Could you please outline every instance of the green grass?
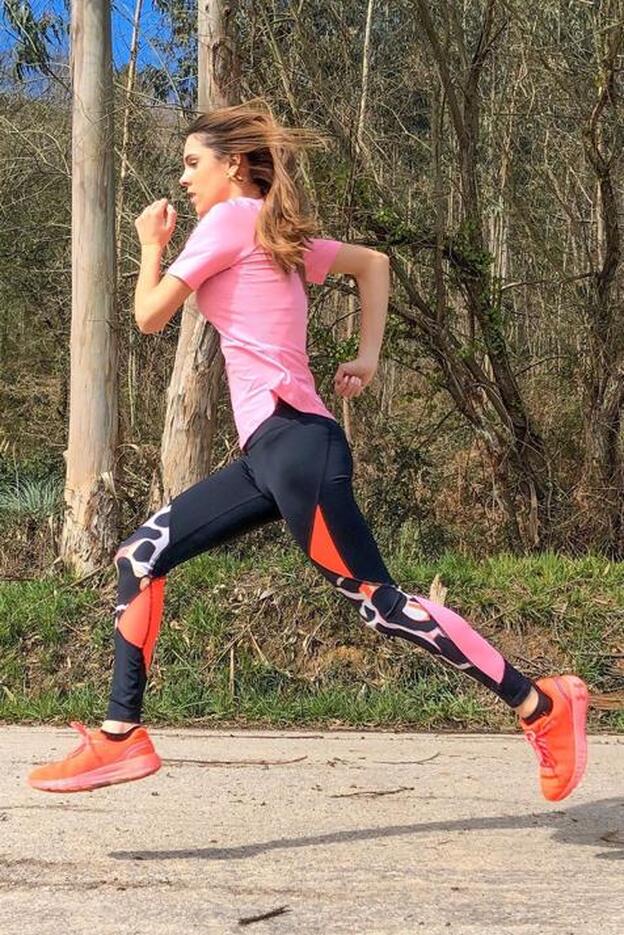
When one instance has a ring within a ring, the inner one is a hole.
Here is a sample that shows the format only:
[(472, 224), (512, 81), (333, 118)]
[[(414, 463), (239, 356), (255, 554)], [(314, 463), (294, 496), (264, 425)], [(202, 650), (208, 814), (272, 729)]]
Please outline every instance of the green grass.
[(42, 520), (55, 513), (61, 506), (63, 491), (63, 481), (58, 477), (21, 477), (17, 474), (11, 480), (0, 479), (0, 512), (8, 513), (18, 517), (27, 516)]
[[(509, 729), (514, 719), (487, 691), (400, 640), (386, 640), (364, 628), (348, 602), (342, 600), (296, 550), (285, 550), (279, 543), (238, 558), (235, 550), (218, 549), (175, 570), (168, 581), (166, 612), (146, 700), (146, 719), (162, 724), (239, 722), (269, 725), (333, 725), (430, 729)], [(465, 615), (519, 667), (532, 676), (552, 670), (574, 670), (586, 678), (594, 692), (621, 692), (624, 687), (624, 566), (591, 556), (577, 560), (552, 554), (523, 558), (501, 555), (478, 562), (456, 554), (444, 554), (434, 563), (410, 551), (404, 541), (388, 564), (404, 589), (426, 594), (436, 573), (448, 588), (447, 603)], [(77, 585), (65, 578), (0, 583), (0, 719), (13, 722), (96, 720), (104, 712), (112, 659), (112, 610), (116, 597), (112, 570), (102, 589)], [(616, 710), (594, 714), (593, 727), (624, 730), (624, 712)]]

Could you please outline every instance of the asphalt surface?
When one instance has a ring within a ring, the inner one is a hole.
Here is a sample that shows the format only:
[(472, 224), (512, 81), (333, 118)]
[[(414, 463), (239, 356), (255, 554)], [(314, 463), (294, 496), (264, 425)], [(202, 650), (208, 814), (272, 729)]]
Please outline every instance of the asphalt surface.
[[(141, 781), (76, 795), (53, 795), (32, 791), (23, 780), (31, 765), (63, 755), (75, 746), (73, 731), (47, 728), (0, 727), (0, 934), (5, 935), (168, 935), (249, 932), (254, 935), (304, 933), (465, 933), (624, 934), (624, 736), (593, 736), (588, 774), (581, 788), (564, 803), (548, 804), (538, 794), (533, 752), (519, 736), (304, 732), (153, 731), (156, 745), (165, 761), (160, 773)], [(268, 912), (279, 913), (263, 920), (249, 921)]]

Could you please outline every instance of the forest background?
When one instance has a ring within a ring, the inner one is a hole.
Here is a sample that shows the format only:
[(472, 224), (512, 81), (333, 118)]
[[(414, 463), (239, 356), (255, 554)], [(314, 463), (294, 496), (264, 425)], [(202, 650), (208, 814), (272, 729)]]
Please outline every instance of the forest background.
[[(621, 726), (624, 631), (621, 560), (624, 549), (624, 321), (621, 313), (623, 2), (452, 0), (242, 1), (227, 4), (239, 67), (241, 99), (263, 97), (286, 123), (318, 128), (328, 143), (301, 160), (300, 178), (324, 234), (373, 246), (390, 254), (394, 281), (389, 322), (379, 376), (361, 398), (344, 407), (331, 393), (334, 368), (357, 348), (357, 301), (351, 283), (333, 280), (311, 294), (309, 352), (320, 392), (346, 426), (355, 451), (357, 496), (395, 576), (405, 587), (444, 594), (531, 675), (568, 667), (583, 673), (595, 692), (597, 725)], [(94, 717), (109, 679), (114, 581), (110, 548), (96, 568), (79, 577), (63, 569), (62, 536), (70, 398), (71, 280), (71, 94), (68, 10), (63, 5), (4, 1), (0, 76), (0, 718)], [(412, 650), (367, 633), (298, 554), (279, 525), (197, 559), (171, 574), (168, 608), (148, 708), (151, 718), (168, 721), (231, 717), (255, 720), (434, 726), (507, 726), (506, 714), (461, 679)], [(180, 315), (161, 335), (138, 334), (131, 311), (139, 252), (132, 221), (147, 203), (166, 195), (180, 215), (170, 257), (181, 247), (194, 222), (179, 186), (182, 141), (197, 98), (197, 9), (187, 0), (113, 6), (113, 42), (117, 284), (115, 296), (119, 427), (110, 486), (119, 541), (144, 520), (162, 489), (162, 441), (169, 383), (179, 342)], [(228, 399), (220, 380), (208, 470), (223, 466), (238, 453)]]

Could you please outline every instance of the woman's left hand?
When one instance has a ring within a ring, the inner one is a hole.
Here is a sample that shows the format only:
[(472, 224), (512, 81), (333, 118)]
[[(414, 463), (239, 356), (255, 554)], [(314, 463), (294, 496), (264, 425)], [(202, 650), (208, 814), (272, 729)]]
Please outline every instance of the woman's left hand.
[(163, 198), (146, 207), (134, 222), (140, 242), (142, 246), (156, 245), (163, 247), (168, 243), (175, 229), (177, 214), (174, 207), (168, 203), (167, 199)]
[(377, 360), (360, 356), (351, 361), (341, 363), (338, 367), (334, 380), (334, 386), (336, 394), (344, 398), (349, 399), (360, 395), (368, 384), (372, 381), (377, 369)]

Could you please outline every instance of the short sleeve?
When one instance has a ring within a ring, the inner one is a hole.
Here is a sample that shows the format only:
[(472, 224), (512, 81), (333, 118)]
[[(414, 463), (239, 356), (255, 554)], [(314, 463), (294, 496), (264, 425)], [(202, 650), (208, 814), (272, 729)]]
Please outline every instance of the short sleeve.
[(181, 253), (165, 272), (184, 281), (194, 292), (206, 280), (234, 264), (239, 259), (244, 245), (243, 232), (244, 227), (236, 217), (235, 206), (228, 202), (221, 202), (212, 207), (208, 213), (200, 220), (188, 239)]
[(338, 252), (343, 243), (326, 239), (311, 239), (309, 248), (306, 249), (304, 256), (305, 274), (306, 282), (310, 283), (319, 284), (323, 283)]

